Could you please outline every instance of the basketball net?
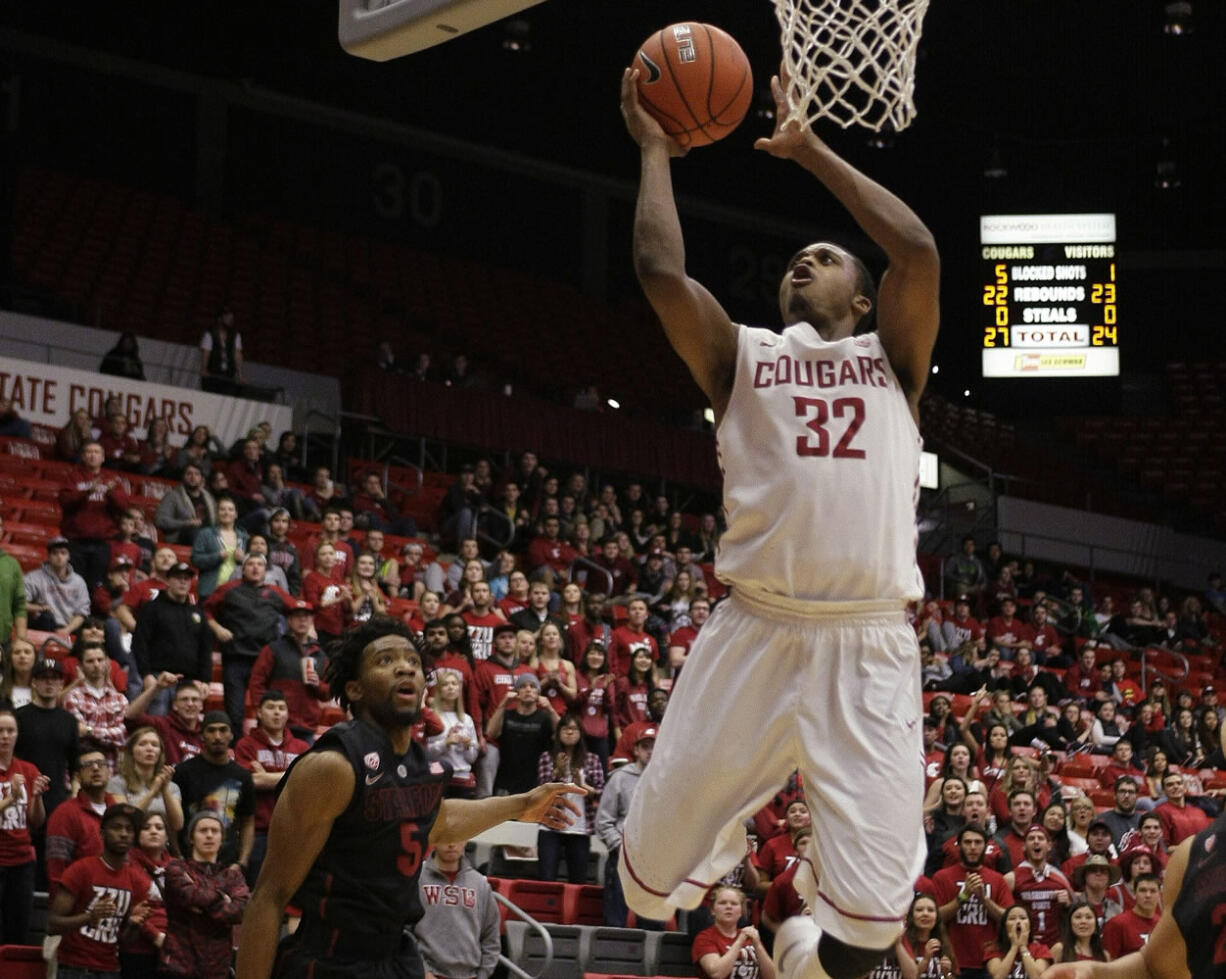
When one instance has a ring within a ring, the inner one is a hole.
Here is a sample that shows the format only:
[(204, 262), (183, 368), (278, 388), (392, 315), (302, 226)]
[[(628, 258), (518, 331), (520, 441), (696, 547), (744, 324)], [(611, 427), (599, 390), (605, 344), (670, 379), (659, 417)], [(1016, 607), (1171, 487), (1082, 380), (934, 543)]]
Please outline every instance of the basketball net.
[(784, 65), (790, 79), (787, 89), (788, 118), (802, 121), (807, 127), (820, 118), (830, 118), (845, 128), (855, 124), (877, 131), (887, 126), (898, 132), (913, 121), (916, 53), (929, 0), (773, 0), (780, 28)]

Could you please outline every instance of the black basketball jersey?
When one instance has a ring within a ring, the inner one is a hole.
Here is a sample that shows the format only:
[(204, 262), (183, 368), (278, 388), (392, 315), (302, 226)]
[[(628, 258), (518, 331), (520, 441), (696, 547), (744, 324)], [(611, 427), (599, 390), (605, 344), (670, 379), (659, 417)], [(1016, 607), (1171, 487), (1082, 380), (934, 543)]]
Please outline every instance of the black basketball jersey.
[(1199, 833), (1193, 841), (1181, 888), (1171, 913), (1184, 938), (1187, 949), (1187, 963), (1192, 979), (1226, 979), (1226, 813), (1218, 817), (1210, 828)]
[(334, 933), (397, 933), (422, 917), (418, 884), (422, 861), (428, 850), (428, 840), (452, 769), (447, 762), (429, 762), (421, 745), (413, 740), (407, 753), (399, 756), (382, 730), (360, 719), (332, 726), (302, 758), (319, 751), (339, 751), (349, 759), (356, 783), (350, 804), (335, 822), (329, 837), (293, 900), (307, 922)]

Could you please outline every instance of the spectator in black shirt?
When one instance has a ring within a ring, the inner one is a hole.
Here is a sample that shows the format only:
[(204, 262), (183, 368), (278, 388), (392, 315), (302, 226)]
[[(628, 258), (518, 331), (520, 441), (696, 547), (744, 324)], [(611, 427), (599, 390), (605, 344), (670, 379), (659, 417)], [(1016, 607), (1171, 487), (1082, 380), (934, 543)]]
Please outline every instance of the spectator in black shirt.
[[(190, 827), (192, 817), (199, 811), (212, 810), (221, 817), (225, 833), (218, 862), (224, 865), (237, 865), (245, 874), (254, 841), (255, 794), (251, 773), (230, 758), (230, 746), (234, 738), (228, 716), (223, 711), (209, 711), (203, 718), (202, 732), (203, 750), (201, 754), (183, 761), (175, 769), (174, 782), (180, 789), (184, 814)], [(190, 839), (185, 831), (179, 836), (184, 852), (190, 852)]]
[[(141, 677), (156, 676), (163, 672), (170, 672), (201, 685), (208, 684), (212, 678), (212, 653), (214, 645), (214, 634), (205, 619), (201, 608), (190, 601), (190, 591), (194, 573), (190, 565), (179, 561), (166, 572), (167, 585), (154, 600), (141, 607), (132, 641), (132, 651)], [(169, 711), (173, 692), (167, 687), (146, 708), (147, 714), (164, 715)]]
[(75, 770), (79, 748), (77, 719), (58, 705), (63, 689), (63, 671), (56, 660), (40, 659), (31, 672), (31, 702), (15, 712), (18, 725), (18, 740), (15, 755), (32, 764), (49, 779), (50, 785), (42, 798), (47, 817), (69, 796), (70, 773)]
[(515, 687), (496, 708), (486, 724), (486, 738), (498, 740), (500, 758), (494, 784), (495, 794), (515, 794), (531, 790), (538, 782), (538, 765), (540, 754), (550, 748), (558, 717), (548, 699), (542, 696), (539, 680), (533, 674), (520, 674), (515, 679)]

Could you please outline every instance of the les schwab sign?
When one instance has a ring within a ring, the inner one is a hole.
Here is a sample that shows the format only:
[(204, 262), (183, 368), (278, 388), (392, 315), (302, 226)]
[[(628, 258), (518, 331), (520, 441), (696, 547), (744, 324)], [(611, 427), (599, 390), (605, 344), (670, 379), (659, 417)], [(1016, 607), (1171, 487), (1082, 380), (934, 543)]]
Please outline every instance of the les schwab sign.
[(184, 440), (197, 425), (207, 425), (225, 446), (236, 440), (261, 421), (270, 421), (275, 436), (292, 426), (292, 409), (288, 406), (219, 395), (162, 384), (130, 380), (59, 366), (0, 357), (0, 399), (11, 401), (18, 413), (30, 422), (58, 428), (66, 424), (73, 413), (82, 408), (95, 418), (101, 415), (108, 397), (117, 396), (135, 436), (142, 437), (152, 419), (163, 416), (176, 440)]

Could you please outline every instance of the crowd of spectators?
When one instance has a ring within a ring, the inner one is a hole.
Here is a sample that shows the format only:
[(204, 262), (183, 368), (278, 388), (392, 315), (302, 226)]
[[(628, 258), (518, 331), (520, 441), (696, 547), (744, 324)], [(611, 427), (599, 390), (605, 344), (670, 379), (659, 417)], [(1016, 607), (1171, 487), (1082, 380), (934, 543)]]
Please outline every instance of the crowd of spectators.
[[(41, 885), (52, 891), (52, 932), (101, 936), (126, 916), (138, 929), (115, 948), (132, 976), (157, 968), (211, 975), (260, 865), (277, 781), (336, 711), (324, 679), (327, 642), (376, 614), (403, 617), (432, 656), (431, 693), (417, 733), (426, 753), (453, 765), (452, 796), (519, 792), (542, 781), (571, 779), (589, 788), (584, 814), (568, 832), (540, 834), (538, 873), (585, 882), (594, 835), (606, 848), (605, 922), (624, 926), (628, 917), (615, 870), (622, 821), (691, 646), (724, 589), (710, 573), (720, 530), (715, 514), (684, 514), (637, 482), (589, 486), (582, 472), (557, 476), (528, 451), (501, 472), (488, 459), (462, 466), (437, 515), (438, 537), (424, 542), (376, 472), (347, 488), (326, 468), (300, 470), (293, 432), (272, 443), (265, 425), (226, 449), (202, 426), (179, 448), (156, 423), (136, 442), (110, 405), (104, 419), (74, 418), (61, 433), (59, 451), (75, 465), (58, 495), (64, 518), (43, 566), (24, 576), (11, 558), (0, 554), (0, 630), (9, 637), (0, 678), (0, 865), (4, 940), (21, 941), (29, 927), (18, 897)], [(913, 611), (931, 713), (924, 719), (928, 864), (899, 954), (934, 963), (932, 975), (981, 969), (1001, 977), (1089, 942), (1072, 911), (1088, 903), (1112, 955), (1127, 945), (1108, 924), (1123, 913), (1147, 918), (1149, 873), (1160, 873), (1169, 847), (1206, 824), (1224, 792), (1197, 772), (1226, 766), (1219, 737), (1223, 713), (1212, 682), (1190, 691), (1138, 673), (1137, 645), (1153, 645), (1222, 662), (1209, 619), (1226, 598), (1215, 575), (1203, 596), (1164, 596), (1139, 586), (1119, 608), (1071, 574), (1012, 560), (993, 544), (982, 559), (972, 538), (943, 567), (955, 601), (927, 600)], [(790, 878), (812, 829), (797, 776), (753, 819), (754, 852), (718, 886), (707, 909), (689, 916), (697, 970), (722, 977), (730, 964), (769, 977), (772, 927), (796, 909)], [(128, 906), (83, 907), (84, 872), (68, 873), (84, 857), (99, 875), (138, 863), (159, 898), (131, 886)], [(174, 478), (151, 521), (131, 503), (125, 473)], [(96, 969), (98, 949), (65, 938), (65, 966)], [(1030, 882), (1060, 875), (1069, 897), (1043, 908)], [(36, 653), (26, 634), (32, 628), (63, 637)], [(220, 653), (222, 696), (214, 695), (214, 653)], [(440, 872), (456, 873), (451, 852), (438, 856)], [(317, 525), (306, 542), (294, 528), (305, 521)]]

